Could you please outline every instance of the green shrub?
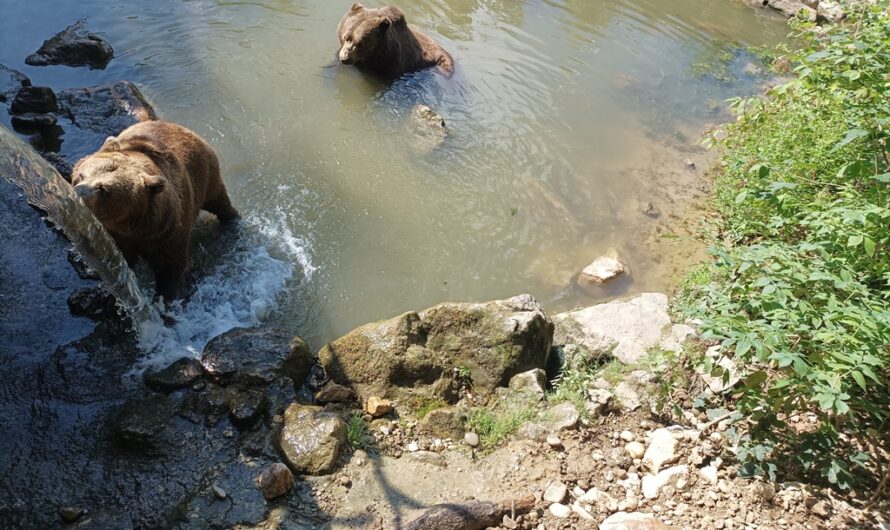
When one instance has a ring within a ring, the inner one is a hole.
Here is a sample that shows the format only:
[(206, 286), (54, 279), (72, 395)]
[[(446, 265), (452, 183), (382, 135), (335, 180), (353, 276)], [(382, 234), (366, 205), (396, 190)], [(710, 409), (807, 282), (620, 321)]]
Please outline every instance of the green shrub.
[[(710, 273), (689, 281), (679, 299), (683, 313), (701, 320), (705, 339), (718, 341), (746, 374), (734, 404), (744, 416), (741, 458), (752, 472), (795, 472), (818, 476), (845, 490), (859, 480), (872, 481), (882, 451), (887, 451), (890, 396), (890, 160), (887, 143), (890, 133), (890, 0), (880, 0), (873, 6), (862, 5), (845, 25), (828, 28), (799, 27), (805, 47), (794, 55), (797, 78), (760, 98), (733, 100), (738, 120), (710, 138), (723, 151), (716, 198), (723, 220)], [(815, 415), (817, 424), (794, 424), (788, 419), (806, 413)]]

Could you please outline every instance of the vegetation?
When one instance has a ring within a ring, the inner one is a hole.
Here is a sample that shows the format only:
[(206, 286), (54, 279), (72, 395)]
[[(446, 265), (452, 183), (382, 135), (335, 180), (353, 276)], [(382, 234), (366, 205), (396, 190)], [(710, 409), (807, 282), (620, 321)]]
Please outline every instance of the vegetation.
[(430, 400), (426, 401), (419, 406), (416, 412), (416, 416), (418, 420), (422, 419), (430, 412), (437, 409), (443, 408), (448, 406), (448, 403), (441, 399), (437, 398)]
[(471, 410), (467, 419), (467, 429), (478, 434), (480, 441), (480, 445), (483, 450), (490, 450), (501, 444), (507, 437), (518, 429), (521, 425), (535, 416), (535, 410), (533, 406), (519, 406), (502, 409), (490, 409), (482, 407)]
[[(821, 478), (844, 490), (859, 482), (873, 486), (877, 475), (888, 471), (888, 418), (890, 411), (890, 154), (888, 148), (890, 117), (890, 0), (879, 0), (872, 6), (863, 3), (845, 25), (817, 28), (798, 26), (803, 48), (791, 56), (797, 77), (760, 98), (732, 100), (738, 119), (709, 139), (721, 149), (717, 203), (722, 219), (711, 266), (694, 272), (680, 298), (681, 311), (701, 321), (705, 339), (716, 341), (746, 374), (733, 398), (741, 419), (742, 458), (752, 472), (801, 474)], [(706, 369), (721, 373), (707, 358), (701, 357)]]
[(371, 440), (371, 436), (368, 430), (367, 424), (363, 420), (362, 414), (356, 412), (349, 420), (347, 424), (347, 436), (346, 434), (347, 443), (354, 449), (363, 449), (368, 446)]

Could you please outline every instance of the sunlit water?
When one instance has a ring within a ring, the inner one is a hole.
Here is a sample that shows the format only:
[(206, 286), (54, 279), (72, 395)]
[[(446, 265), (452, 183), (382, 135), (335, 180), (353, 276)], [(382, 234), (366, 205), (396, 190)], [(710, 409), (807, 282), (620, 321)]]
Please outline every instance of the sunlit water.
[[(362, 323), (448, 300), (486, 300), (529, 292), (554, 311), (642, 290), (668, 290), (701, 246), (690, 241), (689, 205), (704, 198), (701, 174), (685, 168), (684, 159), (705, 160), (696, 147), (699, 132), (707, 123), (726, 119), (719, 102), (735, 94), (753, 92), (764, 79), (741, 72), (751, 57), (739, 49), (783, 41), (786, 31), (783, 19), (756, 13), (735, 0), (406, 0), (399, 3), (411, 23), (432, 35), (454, 55), (457, 68), (451, 80), (426, 71), (387, 84), (335, 63), (337, 21), (353, 0), (232, 1), (0, 1), (0, 62), (58, 90), (127, 78), (140, 86), (161, 117), (193, 128), (217, 149), (232, 199), (246, 219), (236, 235), (205, 230), (196, 244), (192, 298), (172, 310), (178, 323), (153, 345), (169, 359), (186, 349), (199, 350), (207, 338), (232, 326), (271, 321), (305, 337), (316, 346)], [(81, 16), (112, 43), (117, 55), (105, 71), (60, 67), (28, 68), (23, 61), (43, 40)], [(611, 246), (631, 265), (630, 279), (609, 291), (585, 293), (571, 286), (572, 275)], [(428, 104), (444, 117), (451, 133), (443, 145), (431, 151), (417, 145), (407, 127), (407, 115), (414, 103)], [(662, 213), (657, 220), (642, 214), (640, 205), (652, 202)], [(671, 224), (686, 220), (683, 235)]]

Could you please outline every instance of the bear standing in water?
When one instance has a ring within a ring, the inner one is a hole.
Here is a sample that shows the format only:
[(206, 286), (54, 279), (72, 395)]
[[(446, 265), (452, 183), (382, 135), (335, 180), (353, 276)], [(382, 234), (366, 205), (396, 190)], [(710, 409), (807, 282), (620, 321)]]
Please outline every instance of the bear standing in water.
[(360, 4), (354, 4), (341, 20), (338, 27), (340, 47), (338, 58), (341, 63), (348, 65), (352, 64), (383, 76), (396, 77), (406, 73), (437, 65), (439, 71), (448, 77), (452, 74), (454, 65), (451, 55), (429, 37), (409, 27), (401, 10), (393, 5), (377, 9), (369, 9)]
[(179, 125), (158, 121), (147, 121), (129, 127), (117, 137), (109, 137), (97, 152), (80, 160), (72, 170), (72, 184), (76, 192), (112, 236), (128, 262), (133, 263), (138, 256), (144, 258), (153, 271), (156, 279), (156, 292), (168, 301), (176, 296), (178, 286), (188, 265), (188, 252), (192, 228), (201, 208), (211, 212), (224, 222), (238, 218), (238, 213), (231, 204), (221, 177), (217, 156), (211, 147), (195, 133)]

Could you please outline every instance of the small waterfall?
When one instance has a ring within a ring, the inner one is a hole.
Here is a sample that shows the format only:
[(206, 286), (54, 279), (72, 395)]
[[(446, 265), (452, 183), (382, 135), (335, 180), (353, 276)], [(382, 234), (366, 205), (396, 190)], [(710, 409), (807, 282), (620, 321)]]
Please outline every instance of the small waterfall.
[(52, 222), (64, 232), (86, 264), (100, 276), (103, 286), (115, 295), (119, 305), (137, 325), (137, 329), (146, 328), (143, 324), (151, 322), (162, 323), (161, 317), (149, 298), (140, 290), (135, 276), (109, 234), (52, 166), (7, 128), (0, 126), (0, 174), (23, 191), (29, 203), (44, 211)]

